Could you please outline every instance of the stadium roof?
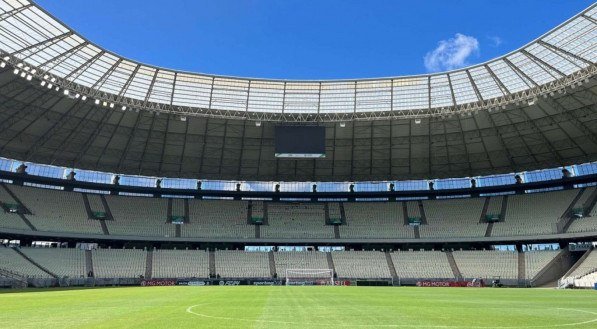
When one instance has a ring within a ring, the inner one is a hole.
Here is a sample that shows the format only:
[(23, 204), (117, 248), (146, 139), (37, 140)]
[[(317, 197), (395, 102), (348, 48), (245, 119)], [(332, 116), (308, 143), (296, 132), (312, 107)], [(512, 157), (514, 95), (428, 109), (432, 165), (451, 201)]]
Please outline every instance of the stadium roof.
[(0, 4), (1, 15), (0, 48), (9, 59), (36, 69), (36, 74), (40, 76), (48, 74), (59, 80), (54, 84), (121, 105), (164, 111), (185, 112), (189, 115), (204, 115), (245, 118), (257, 118), (261, 120), (322, 121), (395, 116), (421, 116), (427, 113), (445, 114), (458, 111), (500, 106), (513, 100), (519, 96), (524, 98), (547, 92), (561, 83), (564, 78), (580, 71), (586, 76), (593, 74), (597, 53), (595, 48), (597, 7), (593, 5), (548, 33), (516, 51), (485, 63), (445, 73), (415, 76), (373, 79), (324, 81), (289, 81), (227, 77), (176, 71), (139, 63), (110, 52), (90, 42), (30, 1), (24, 0), (2, 0)]
[[(20, 0), (0, 0), (0, 51), (5, 66), (0, 73), (0, 155), (20, 160), (120, 173), (208, 179), (334, 181), (461, 177), (538, 169), (597, 160), (595, 61), (597, 57), (597, 6), (593, 5), (548, 33), (516, 51), (485, 63), (445, 73), (393, 78), (323, 81), (294, 81), (236, 78), (183, 72), (154, 67), (121, 57), (93, 44), (30, 1)], [(326, 158), (314, 160), (279, 160), (273, 156), (274, 123), (269, 121), (312, 122), (326, 126)]]

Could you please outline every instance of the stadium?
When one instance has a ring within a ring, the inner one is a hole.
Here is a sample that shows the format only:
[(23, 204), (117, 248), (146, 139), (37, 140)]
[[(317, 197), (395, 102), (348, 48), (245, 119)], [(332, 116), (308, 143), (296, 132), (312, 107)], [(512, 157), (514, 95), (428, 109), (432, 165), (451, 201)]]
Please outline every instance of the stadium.
[(14, 328), (52, 327), (135, 328), (310, 328), (327, 326), (353, 328), (597, 328), (597, 253), (594, 249), (597, 238), (597, 4), (592, 5), (518, 49), (485, 62), (443, 72), (406, 76), (344, 80), (290, 80), (221, 76), (168, 69), (125, 58), (87, 39), (31, 0), (0, 0), (0, 322)]

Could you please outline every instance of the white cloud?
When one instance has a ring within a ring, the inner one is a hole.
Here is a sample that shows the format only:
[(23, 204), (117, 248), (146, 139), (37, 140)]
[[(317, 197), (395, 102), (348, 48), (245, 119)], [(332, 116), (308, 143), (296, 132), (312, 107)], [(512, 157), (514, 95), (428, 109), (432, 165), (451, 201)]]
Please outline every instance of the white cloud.
[(501, 38), (498, 36), (489, 36), (488, 39), (492, 42), (492, 46), (495, 47), (499, 47), (503, 42), (502, 38)]
[(437, 46), (434, 50), (427, 53), (424, 58), (424, 62), (426, 69), (430, 72), (434, 72), (446, 70), (453, 70), (468, 65), (467, 59), (472, 55), (478, 55), (479, 49), (479, 43), (477, 39), (473, 37), (457, 33), (454, 38), (439, 41)]

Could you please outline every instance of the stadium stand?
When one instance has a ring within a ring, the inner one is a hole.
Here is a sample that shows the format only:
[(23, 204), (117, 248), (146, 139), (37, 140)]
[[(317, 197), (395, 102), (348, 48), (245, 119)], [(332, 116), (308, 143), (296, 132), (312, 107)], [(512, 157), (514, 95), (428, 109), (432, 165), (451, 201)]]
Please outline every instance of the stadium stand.
[(557, 256), (560, 251), (556, 250), (552, 251), (528, 251), (524, 253), (525, 259), (525, 271), (527, 279), (531, 279), (535, 278), (540, 271), (551, 261)]
[(112, 213), (114, 220), (107, 223), (109, 230), (112, 235), (152, 236), (162, 237), (175, 237), (175, 232), (174, 225), (166, 223), (167, 219), (167, 199), (136, 197), (106, 196), (106, 200)]
[(283, 278), (285, 277), (287, 269), (329, 269), (326, 254), (322, 252), (314, 251), (297, 252), (293, 251), (280, 251), (275, 253), (274, 252), (275, 263), (278, 277)]
[(101, 226), (99, 222), (88, 219), (88, 215), (85, 209), (81, 194), (78, 193), (12, 185), (8, 188), (23, 202), (33, 214), (24, 216), (40, 231), (61, 232), (70, 232), (96, 234), (102, 234)]
[(396, 251), (390, 254), (398, 277), (403, 278), (413, 278), (440, 279), (444, 278), (455, 279), (450, 265), (444, 252), (438, 251)]
[(84, 251), (79, 249), (59, 248), (21, 248), (22, 252), (34, 261), (59, 277), (86, 277), (85, 264), (85, 255)]
[(525, 195), (513, 195), (508, 197), (508, 206), (504, 222), (495, 223), (493, 229), (492, 236), (511, 236), (530, 235), (553, 234), (557, 233), (556, 226), (556, 222), (564, 213), (578, 193), (578, 190), (567, 190), (542, 193), (536, 193)]
[(97, 249), (92, 251), (95, 278), (137, 278), (145, 274), (146, 258), (146, 251), (135, 249)]
[(325, 212), (323, 203), (315, 203), (311, 204), (307, 203), (270, 203), (268, 206), (268, 225), (264, 225), (261, 229), (261, 237), (279, 237), (302, 238), (334, 238), (333, 229), (325, 225)]
[(486, 231), (487, 225), (479, 223), (479, 219), (485, 202), (483, 198), (470, 198), (466, 199), (441, 200), (433, 201), (422, 201), (425, 211), (428, 224), (420, 226), (421, 238), (430, 237), (483, 237)]
[(153, 255), (152, 278), (191, 278), (195, 277), (200, 278), (209, 278), (209, 264), (208, 253), (203, 250), (154, 250)]
[(385, 256), (384, 252), (372, 251), (340, 251), (331, 253), (334, 262), (335, 268), (338, 278), (392, 278)]
[(577, 278), (581, 277), (587, 274), (597, 270), (597, 252), (593, 249), (588, 255), (576, 268), (573, 272), (568, 275), (568, 277)]
[(453, 256), (464, 278), (469, 279), (479, 278), (489, 280), (498, 277), (502, 279), (517, 279), (518, 275), (518, 271), (517, 264), (518, 256), (517, 252), (501, 251), (470, 251), (454, 251)]
[[(8, 213), (0, 209), (0, 226), (2, 227), (14, 229), (29, 230), (29, 228), (26, 224), (20, 217), (17, 213)], [(6, 191), (3, 186), (0, 186), (0, 203), (7, 205), (16, 205), (17, 203)]]
[(270, 277), (269, 260), (268, 253), (260, 252), (250, 252), (226, 250), (219, 250), (215, 252), (215, 261), (216, 273), (222, 277), (237, 278), (266, 278)]
[(244, 201), (212, 200), (189, 200), (189, 224), (183, 225), (182, 234), (183, 237), (211, 237), (218, 238), (222, 237), (245, 238), (249, 238), (254, 237), (254, 228), (247, 224), (247, 210), (248, 204)]
[(2, 247), (0, 245), (0, 268), (7, 269), (11, 271), (16, 272), (24, 276), (32, 278), (49, 278), (49, 275), (17, 253), (16, 251), (10, 248)]
[(414, 238), (414, 233), (412, 227), (404, 225), (403, 210), (402, 203), (398, 202), (364, 202), (360, 203), (344, 203), (344, 207), (347, 221), (347, 225), (343, 225), (339, 227), (341, 237), (346, 238)]

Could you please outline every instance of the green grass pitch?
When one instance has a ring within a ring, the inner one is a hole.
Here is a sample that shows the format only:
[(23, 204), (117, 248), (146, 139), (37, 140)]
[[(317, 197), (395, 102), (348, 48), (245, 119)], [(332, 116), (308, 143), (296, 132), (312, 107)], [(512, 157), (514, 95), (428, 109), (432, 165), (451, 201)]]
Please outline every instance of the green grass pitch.
[(47, 290), (32, 289), (21, 291), (3, 290), (0, 294), (0, 325), (4, 328), (384, 328), (597, 328), (597, 291), (587, 290), (458, 288), (374, 287), (260, 287), (246, 286), (228, 287), (213, 286), (209, 287), (147, 287)]

